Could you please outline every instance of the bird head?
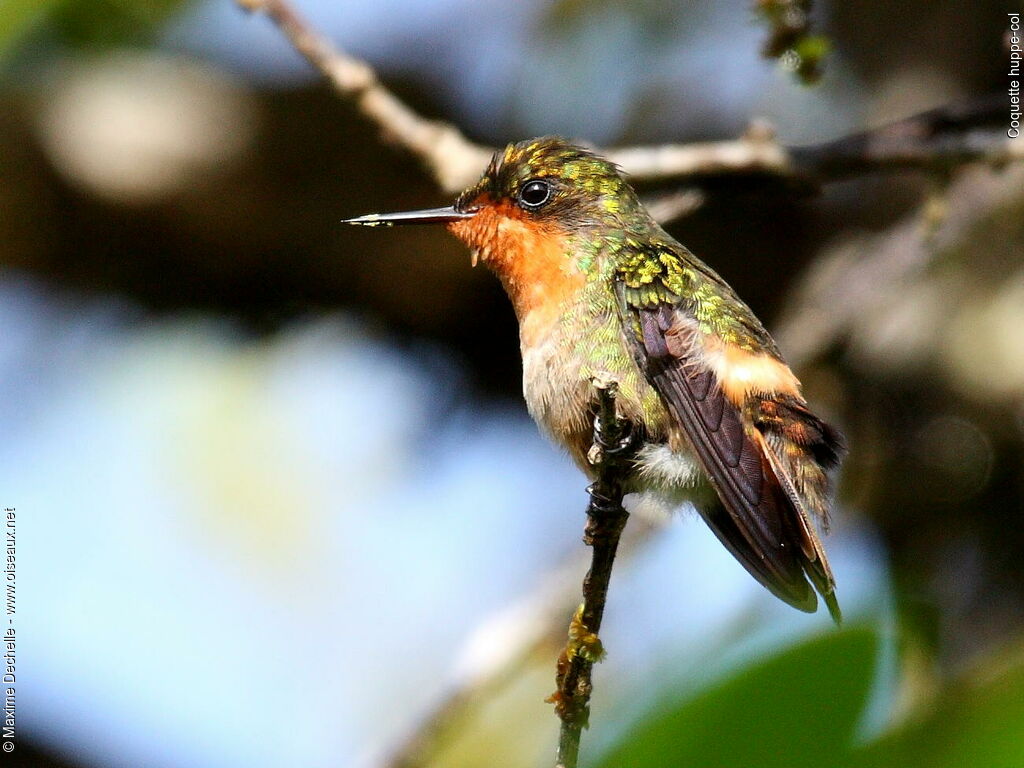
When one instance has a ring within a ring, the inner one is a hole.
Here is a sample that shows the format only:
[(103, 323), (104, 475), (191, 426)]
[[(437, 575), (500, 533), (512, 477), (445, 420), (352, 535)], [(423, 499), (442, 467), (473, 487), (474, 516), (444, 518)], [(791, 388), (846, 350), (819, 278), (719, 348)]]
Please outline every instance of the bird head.
[(615, 165), (590, 151), (558, 137), (544, 137), (512, 144), (496, 152), (480, 180), (460, 194), (452, 207), (388, 214), (372, 214), (348, 220), (348, 223), (373, 226), (385, 224), (444, 223), (449, 230), (469, 246), (473, 254), (473, 263), (482, 260), (502, 275), (522, 260), (536, 258), (541, 253), (560, 250), (563, 256), (570, 255), (573, 238), (605, 230), (631, 229), (638, 217), (647, 220), (634, 192)]

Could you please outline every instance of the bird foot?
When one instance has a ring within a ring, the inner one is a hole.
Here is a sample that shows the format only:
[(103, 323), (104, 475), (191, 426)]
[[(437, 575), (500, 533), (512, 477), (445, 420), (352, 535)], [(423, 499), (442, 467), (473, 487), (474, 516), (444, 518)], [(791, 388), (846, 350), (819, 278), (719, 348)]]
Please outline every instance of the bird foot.
[(589, 506), (596, 512), (607, 515), (619, 512), (622, 507), (621, 496), (614, 497), (605, 492), (603, 484), (599, 482), (595, 482), (587, 487), (586, 490), (590, 498)]
[(632, 457), (640, 447), (641, 439), (632, 422), (625, 420), (619, 420), (616, 431), (621, 433), (615, 440), (606, 439), (604, 426), (599, 415), (595, 415), (593, 423), (593, 441), (588, 456), (588, 461), (595, 466), (602, 463), (622, 461)]

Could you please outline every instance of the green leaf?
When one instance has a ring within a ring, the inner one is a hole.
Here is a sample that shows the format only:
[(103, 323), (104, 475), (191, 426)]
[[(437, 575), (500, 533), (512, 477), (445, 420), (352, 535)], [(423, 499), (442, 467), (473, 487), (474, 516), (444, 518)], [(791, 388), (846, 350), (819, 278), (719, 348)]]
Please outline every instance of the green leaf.
[(665, 768), (670, 765), (691, 768), (740, 768), (782, 766), (789, 768), (824, 768), (848, 764), (855, 735), (874, 679), (879, 641), (877, 633), (867, 628), (848, 628), (813, 640), (746, 669), (688, 699), (666, 704), (654, 712), (596, 764), (601, 768)]
[(800, 57), (808, 61), (819, 62), (827, 56), (831, 51), (832, 46), (830, 41), (827, 37), (820, 35), (809, 35), (802, 38), (794, 45), (794, 49)]
[(1024, 652), (1013, 663), (1007, 664), (1005, 659), (990, 661), (988, 666), (975, 673), (972, 680), (953, 686), (945, 691), (923, 717), (868, 746), (858, 755), (857, 768), (904, 768), (908, 766), (927, 766), (931, 768), (960, 768), (965, 765), (992, 768), (1021, 768), (1024, 764)]
[(92, 49), (143, 43), (148, 41), (174, 13), (178, 12), (189, 0), (0, 0), (0, 60), (9, 55), (25, 39), (55, 41), (77, 48)]
[(1, 0), (0, 5), (0, 59), (2, 59), (15, 44), (36, 27), (61, 0)]
[(75, 47), (88, 48), (98, 48), (145, 43), (172, 14), (178, 11), (187, 0), (74, 0), (65, 0), (55, 11), (52, 18), (53, 25), (64, 40)]

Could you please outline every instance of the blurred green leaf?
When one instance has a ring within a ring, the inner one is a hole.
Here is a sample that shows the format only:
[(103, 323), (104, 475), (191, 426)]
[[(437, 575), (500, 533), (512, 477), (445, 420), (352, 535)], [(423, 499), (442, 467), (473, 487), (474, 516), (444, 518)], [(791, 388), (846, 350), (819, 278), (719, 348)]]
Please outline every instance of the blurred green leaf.
[(803, 85), (813, 84), (821, 78), (823, 61), (831, 49), (831, 42), (824, 36), (813, 32), (811, 20), (812, 0), (755, 0), (753, 4), (755, 13), (769, 29), (769, 35), (762, 50), (763, 58), (778, 59), (786, 69), (792, 71)]
[(874, 678), (879, 637), (873, 630), (861, 627), (831, 633), (784, 652), (700, 692), (696, 697), (665, 704), (600, 760), (598, 768), (664, 768), (668, 766), (735, 768), (782, 766), (789, 768), (823, 768), (847, 764), (851, 755), (852, 743)]
[(819, 62), (823, 59), (831, 52), (832, 46), (830, 40), (826, 37), (822, 35), (809, 35), (802, 38), (795, 44), (794, 48), (798, 54), (804, 59)]
[(35, 28), (54, 7), (58, 4), (61, 0), (3, 0), (0, 4), (0, 58), (6, 55), (9, 50), (26, 34)]
[(965, 765), (992, 768), (1019, 768), (1024, 765), (1024, 651), (1011, 664), (1002, 659), (975, 673), (972, 680), (948, 689), (924, 717), (866, 747), (855, 762), (856, 768), (903, 768), (907, 766), (927, 766), (931, 768), (960, 768)]
[(90, 0), (86, 2), (72, 0), (61, 3), (55, 10), (53, 16), (53, 25), (67, 42), (80, 47), (104, 47), (138, 43), (146, 40), (177, 10), (184, 5), (185, 0)]
[(117, 46), (144, 42), (152, 36), (171, 15), (185, 5), (188, 0), (0, 0), (0, 59), (10, 53), (21, 41), (38, 33), (55, 38), (74, 47), (91, 48)]

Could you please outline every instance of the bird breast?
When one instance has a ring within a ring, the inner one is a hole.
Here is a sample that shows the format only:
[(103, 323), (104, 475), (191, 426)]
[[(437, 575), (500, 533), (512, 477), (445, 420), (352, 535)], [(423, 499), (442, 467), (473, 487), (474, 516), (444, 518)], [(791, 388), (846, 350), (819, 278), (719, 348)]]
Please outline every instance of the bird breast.
[(523, 365), (523, 389), (528, 410), (538, 424), (558, 442), (565, 446), (584, 471), (592, 471), (585, 457), (592, 443), (596, 393), (592, 381), (595, 377), (610, 378), (618, 383), (617, 408), (621, 415), (641, 427), (652, 441), (677, 443), (670, 433), (668, 414), (656, 391), (650, 386), (625, 346), (621, 326), (610, 290), (602, 293), (599, 284), (594, 286), (563, 307), (561, 313), (538, 334), (529, 314), (520, 318), (520, 334)]
[(537, 336), (533, 331), (523, 333), (531, 327), (521, 319), (520, 335), (523, 366), (523, 392), (529, 413), (542, 429), (567, 448), (574, 459), (582, 468), (587, 469), (585, 457), (592, 437), (591, 412), (592, 386), (585, 375), (585, 361), (573, 353), (565, 327), (559, 323), (549, 326), (546, 333)]

